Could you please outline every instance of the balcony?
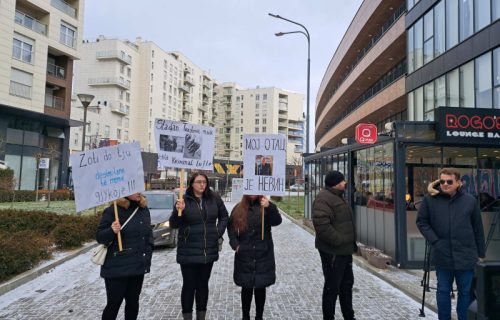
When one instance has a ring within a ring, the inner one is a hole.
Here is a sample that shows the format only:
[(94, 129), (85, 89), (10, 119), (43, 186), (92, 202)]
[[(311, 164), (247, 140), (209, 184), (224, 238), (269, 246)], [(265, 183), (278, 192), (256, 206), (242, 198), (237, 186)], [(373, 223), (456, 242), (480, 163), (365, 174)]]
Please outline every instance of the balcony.
[(189, 106), (184, 106), (182, 110), (183, 113), (187, 113), (192, 114), (193, 112), (193, 108)]
[(209, 104), (209, 102), (208, 98), (203, 98), (202, 100), (202, 104), (205, 106)]
[(57, 78), (60, 79), (65, 79), (65, 69), (61, 67), (51, 63), (48, 63), (47, 66), (47, 74)]
[(91, 86), (116, 86), (125, 89), (130, 89), (130, 81), (126, 81), (122, 78), (116, 77), (103, 77), (99, 78), (89, 78), (88, 81), (88, 85)]
[(190, 92), (188, 87), (184, 85), (181, 81), (179, 81), (178, 88), (180, 90), (186, 93), (189, 93)]
[(63, 111), (64, 109), (64, 99), (60, 97), (54, 96), (50, 94), (45, 94), (45, 103), (44, 103), (46, 107), (52, 108), (54, 109)]
[(203, 112), (208, 112), (208, 110), (206, 106), (199, 105), (198, 108), (200, 110)]
[(287, 112), (288, 110), (288, 106), (287, 104), (279, 103), (279, 111), (282, 112)]
[(125, 52), (117, 50), (110, 50), (108, 51), (100, 51), (96, 52), (96, 59), (101, 60), (107, 60), (116, 59), (124, 63), (129, 65), (132, 63), (132, 59), (130, 55), (125, 54)]
[(301, 131), (295, 131), (289, 130), (288, 132), (288, 136), (291, 137), (303, 137), (303, 132)]
[(55, 8), (70, 16), (74, 18), (77, 18), (77, 10), (70, 5), (66, 2), (62, 0), (51, 0), (51, 5)]
[(191, 86), (194, 86), (194, 80), (193, 78), (189, 76), (185, 76), (184, 80), (184, 84)]
[(281, 134), (285, 134), (286, 135), (287, 134), (287, 130), (278, 130), (278, 133)]
[(294, 150), (295, 153), (304, 153), (304, 151), (303, 147), (296, 147)]
[(124, 116), (129, 115), (130, 111), (129, 113), (130, 107), (127, 105), (125, 105), (120, 102), (113, 102), (111, 106), (111, 112)]
[(190, 116), (188, 115), (182, 115), (181, 117), (181, 121), (184, 122), (189, 122), (190, 120)]
[(15, 22), (32, 30), (38, 33), (43, 35), (47, 35), (47, 26), (34, 18), (31, 17), (27, 15), (20, 11), (16, 10), (15, 17)]
[(286, 114), (282, 115), (284, 114), (279, 114), (278, 117), (279, 121), (285, 120), (289, 119), (288, 118)]
[(191, 72), (189, 68), (185, 67), (184, 70), (184, 74), (190, 74)]

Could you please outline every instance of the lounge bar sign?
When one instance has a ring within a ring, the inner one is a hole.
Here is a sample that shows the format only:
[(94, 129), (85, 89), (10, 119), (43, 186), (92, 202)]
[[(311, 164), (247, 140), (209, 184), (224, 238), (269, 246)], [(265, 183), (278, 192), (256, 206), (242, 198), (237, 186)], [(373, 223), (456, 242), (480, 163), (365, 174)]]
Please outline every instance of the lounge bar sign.
[(446, 107), (438, 107), (436, 111), (435, 117), (437, 125), (437, 137), (440, 142), (451, 142), (467, 144), (494, 144), (498, 145), (500, 142), (500, 110), (496, 109), (466, 108)]

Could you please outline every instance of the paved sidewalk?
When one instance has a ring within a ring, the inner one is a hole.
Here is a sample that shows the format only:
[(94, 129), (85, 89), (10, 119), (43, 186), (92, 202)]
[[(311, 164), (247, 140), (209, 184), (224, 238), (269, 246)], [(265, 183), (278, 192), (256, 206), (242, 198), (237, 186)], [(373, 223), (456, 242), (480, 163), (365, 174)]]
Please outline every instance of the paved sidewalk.
[[(99, 276), (99, 269), (89, 261), (89, 254), (85, 253), (57, 267), (43, 276), (0, 296), (0, 319), (99, 319), (106, 300), (103, 280)], [(314, 236), (285, 218), (283, 224), (273, 229), (277, 267), (277, 283), (268, 289), (264, 318), (269, 320), (274, 319), (321, 319), (321, 298), (323, 279), (319, 256), (314, 247)], [(152, 271), (146, 276), (141, 297), (139, 319), (182, 319), (180, 308), (180, 291), (182, 283), (179, 265), (175, 261), (175, 250), (161, 249), (154, 252)], [(419, 304), (397, 289), (389, 285), (371, 273), (355, 265), (354, 305), (357, 319), (419, 319)], [(233, 253), (226, 240), (219, 261), (215, 264), (210, 282), (210, 294), (207, 319), (241, 319), (240, 288), (234, 285), (232, 278), (233, 266)], [(427, 310), (427, 319), (438, 319), (434, 312)], [(336, 318), (342, 319), (338, 304)], [(228, 203), (228, 209), (233, 206)]]

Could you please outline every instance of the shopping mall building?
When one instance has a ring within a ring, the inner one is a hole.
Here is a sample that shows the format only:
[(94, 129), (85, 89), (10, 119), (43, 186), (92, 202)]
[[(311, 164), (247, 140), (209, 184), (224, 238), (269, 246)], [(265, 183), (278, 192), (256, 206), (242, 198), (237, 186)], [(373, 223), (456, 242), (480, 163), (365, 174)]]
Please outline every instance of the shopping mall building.
[[(316, 100), (316, 152), (304, 158), (307, 181), (306, 202), (306, 218), (310, 218), (312, 202), (323, 185), (325, 172), (333, 169), (345, 172), (348, 182), (347, 196), (355, 212), (358, 241), (381, 249), (392, 257), (394, 264), (404, 268), (420, 267), (424, 256), (425, 242), (415, 225), (417, 209), (426, 192), (428, 184), (438, 178), (440, 167), (455, 167), (461, 171), (464, 187), (467, 192), (479, 198), (486, 235), (489, 231), (495, 206), (499, 207), (500, 186), (500, 0), (366, 0), (362, 4), (332, 58), (323, 78)], [(377, 141), (372, 144), (360, 144), (355, 141), (355, 127), (361, 123), (372, 123), (378, 127)], [(500, 259), (500, 227), (496, 228), (486, 258)]]

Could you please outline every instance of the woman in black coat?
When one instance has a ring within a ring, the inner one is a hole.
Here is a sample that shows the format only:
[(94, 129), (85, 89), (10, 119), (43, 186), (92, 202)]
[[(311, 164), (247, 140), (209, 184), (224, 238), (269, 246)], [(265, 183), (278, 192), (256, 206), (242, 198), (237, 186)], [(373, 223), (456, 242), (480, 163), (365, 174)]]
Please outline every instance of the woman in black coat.
[[(183, 279), (181, 298), (182, 310), (184, 319), (192, 319), (192, 312), (194, 300), (196, 297), (196, 320), (205, 320), (209, 292), (208, 284), (214, 262), (218, 260), (218, 242), (225, 232), (228, 218), (228, 212), (221, 198), (210, 190), (207, 175), (200, 173), (194, 173), (190, 179), (184, 199), (177, 201), (169, 221), (172, 228), (178, 228), (177, 261), (180, 265)], [(178, 210), (182, 210), (182, 215), (178, 216)]]
[[(121, 303), (125, 298), (125, 319), (137, 319), (139, 308), (139, 298), (145, 273), (149, 273), (152, 258), (153, 242), (150, 213), (146, 205), (146, 199), (138, 193), (117, 200), (119, 221), (115, 221), (114, 205), (105, 209), (96, 234), (96, 239), (99, 244), (109, 245), (104, 263), (101, 268), (100, 274), (105, 280), (107, 299), (107, 304), (103, 311), (102, 319), (116, 319)], [(121, 234), (123, 251), (119, 252), (117, 237), (119, 230)], [(136, 211), (134, 215), (120, 231), (121, 227), (132, 215)]]
[[(250, 308), (253, 295), (255, 295), (256, 313), (255, 319), (262, 319), (266, 295), (266, 288), (276, 282), (274, 248), (271, 231), (271, 227), (281, 224), (282, 219), (277, 207), (264, 196), (244, 195), (241, 201), (236, 205), (231, 214), (228, 225), (228, 233), (231, 247), (235, 250), (234, 271), (234, 280), (235, 284), (242, 287), (241, 295), (243, 320), (250, 319)], [(261, 206), (264, 207), (264, 236), (262, 239)]]

